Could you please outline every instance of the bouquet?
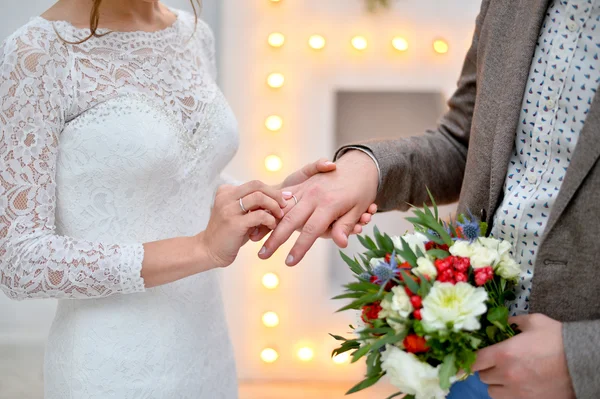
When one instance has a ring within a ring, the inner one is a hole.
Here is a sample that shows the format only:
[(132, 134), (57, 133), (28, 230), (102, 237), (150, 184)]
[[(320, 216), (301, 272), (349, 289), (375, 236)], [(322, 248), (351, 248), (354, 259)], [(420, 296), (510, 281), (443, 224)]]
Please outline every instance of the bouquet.
[(340, 253), (357, 280), (345, 285), (346, 292), (332, 299), (352, 299), (351, 303), (338, 311), (357, 310), (362, 311), (360, 325), (350, 327), (355, 335), (351, 339), (331, 334), (342, 345), (333, 351), (334, 356), (351, 350), (352, 363), (364, 358), (367, 365), (366, 378), (349, 390), (347, 395), (370, 387), (387, 374), (392, 384), (401, 391), (387, 399), (406, 394), (406, 399), (445, 399), (452, 383), (470, 374), (478, 350), (514, 336), (518, 332), (515, 325), (508, 325), (509, 312), (504, 302), (516, 299), (512, 287), (520, 273), (520, 268), (510, 255), (511, 243), (484, 236), (488, 225), (470, 215), (459, 215), (455, 221), (445, 222), (440, 220), (433, 197), (429, 194), (433, 205), (432, 210), (426, 206), (421, 210), (414, 208), (414, 216), (406, 219), (414, 225), (414, 232), (400, 237), (391, 237), (374, 229), (374, 239), (359, 236), (360, 243), (368, 250), (354, 259)]

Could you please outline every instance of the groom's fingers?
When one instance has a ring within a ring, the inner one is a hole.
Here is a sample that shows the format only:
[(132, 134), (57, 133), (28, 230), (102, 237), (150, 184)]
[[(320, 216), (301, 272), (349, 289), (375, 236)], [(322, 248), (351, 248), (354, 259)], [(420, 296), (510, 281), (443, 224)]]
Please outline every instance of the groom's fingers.
[(327, 231), (333, 218), (331, 217), (330, 212), (319, 206), (305, 224), (300, 235), (290, 252), (286, 262), (287, 266), (295, 266), (300, 262), (308, 251), (314, 244), (317, 239)]
[(332, 232), (332, 238), (338, 247), (342, 248), (346, 248), (348, 245), (348, 238), (353, 231), (361, 216), (361, 214), (357, 214), (356, 207), (336, 221), (333, 225)]
[(259, 253), (259, 257), (262, 259), (269, 259), (277, 249), (290, 238), (294, 231), (304, 225), (312, 213), (314, 208), (308, 201), (300, 201), (296, 206), (285, 215), (277, 227), (270, 236)]

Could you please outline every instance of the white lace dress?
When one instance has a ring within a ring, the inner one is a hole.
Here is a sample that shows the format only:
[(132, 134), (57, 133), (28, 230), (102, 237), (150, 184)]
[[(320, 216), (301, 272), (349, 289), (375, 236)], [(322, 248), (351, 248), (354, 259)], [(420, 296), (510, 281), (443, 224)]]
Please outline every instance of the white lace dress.
[(211, 31), (199, 20), (196, 28), (193, 16), (177, 11), (177, 22), (161, 32), (116, 32), (76, 45), (64, 43), (57, 35), (71, 41), (85, 37), (90, 32), (63, 22), (50, 22), (37, 17), (6, 40), (0, 51), (0, 286), (10, 298), (59, 298), (59, 305), (48, 341), (45, 363), (45, 395), (47, 399), (237, 398), (235, 366), (226, 327), (217, 271), (206, 272), (162, 287), (146, 290), (140, 274), (144, 243), (179, 236), (192, 236), (206, 228), (214, 193), (221, 180), (220, 173), (237, 149), (236, 121), (215, 82), (214, 46)]

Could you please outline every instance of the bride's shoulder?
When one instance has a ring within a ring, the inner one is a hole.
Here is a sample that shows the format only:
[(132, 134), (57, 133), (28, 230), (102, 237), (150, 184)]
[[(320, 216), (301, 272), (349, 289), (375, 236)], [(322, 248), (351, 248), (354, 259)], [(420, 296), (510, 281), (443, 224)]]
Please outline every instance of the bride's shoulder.
[(63, 87), (67, 85), (70, 75), (71, 57), (65, 42), (59, 36), (49, 22), (37, 17), (17, 30), (3, 41), (0, 45), (0, 88), (6, 88), (1, 84), (8, 81), (27, 82), (49, 79)]
[(210, 48), (214, 43), (214, 35), (212, 30), (210, 26), (199, 16), (197, 17), (193, 14), (189, 12), (181, 10), (174, 10), (176, 13), (182, 25), (184, 26), (186, 34), (190, 34), (201, 42), (206, 43)]
[(25, 57), (29, 57), (30, 61), (41, 61), (40, 58), (44, 58), (48, 61), (55, 61), (59, 64), (66, 64), (66, 60), (69, 58), (68, 49), (64, 40), (58, 35), (56, 30), (50, 22), (40, 17), (35, 17), (7, 37), (0, 45), (0, 64), (4, 64)]

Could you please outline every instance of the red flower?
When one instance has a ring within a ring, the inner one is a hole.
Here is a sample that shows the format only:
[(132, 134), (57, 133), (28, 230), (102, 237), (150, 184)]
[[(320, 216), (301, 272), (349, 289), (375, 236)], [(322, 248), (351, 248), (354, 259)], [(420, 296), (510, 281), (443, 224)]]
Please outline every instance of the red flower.
[(478, 286), (482, 286), (484, 285), (489, 281), (493, 279), (494, 275), (493, 268), (490, 266), (487, 267), (475, 269), (474, 274), (475, 272), (475, 281)]
[(413, 312), (413, 314), (414, 318), (418, 320), (422, 320), (422, 318), (421, 309), (418, 309)]
[(410, 296), (414, 295), (414, 293), (412, 293), (412, 291), (408, 288), (410, 287), (406, 286), (404, 288), (407, 295)]
[(410, 301), (412, 305), (415, 309), (418, 309), (422, 307), (422, 300), (420, 296), (416, 295), (410, 297)]
[(426, 251), (428, 251), (432, 249), (436, 249), (437, 248), (437, 244), (434, 241), (430, 241), (426, 243), (425, 246)]
[(417, 336), (416, 334), (411, 334), (404, 339), (403, 344), (407, 352), (412, 353), (423, 353), (428, 351), (429, 347), (427, 346), (425, 338)]
[(466, 273), (456, 272), (454, 275), (454, 279), (456, 283), (461, 282), (467, 282), (468, 280), (467, 274)]
[(461, 257), (453, 257), (453, 262), (454, 268), (458, 271), (462, 273), (466, 273), (470, 266), (470, 260), (469, 258)]
[(457, 227), (456, 229), (457, 237), (462, 239), (466, 238), (464, 236), (464, 233), (462, 227)]
[(369, 321), (378, 319), (379, 312), (383, 309), (380, 305), (380, 301), (373, 303), (369, 305), (365, 305), (362, 309), (362, 315), (361, 317), (363, 321), (367, 324), (372, 326), (371, 322)]
[(390, 263), (391, 259), (391, 254), (389, 253), (387, 253), (385, 257), (385, 261), (386, 263)]

